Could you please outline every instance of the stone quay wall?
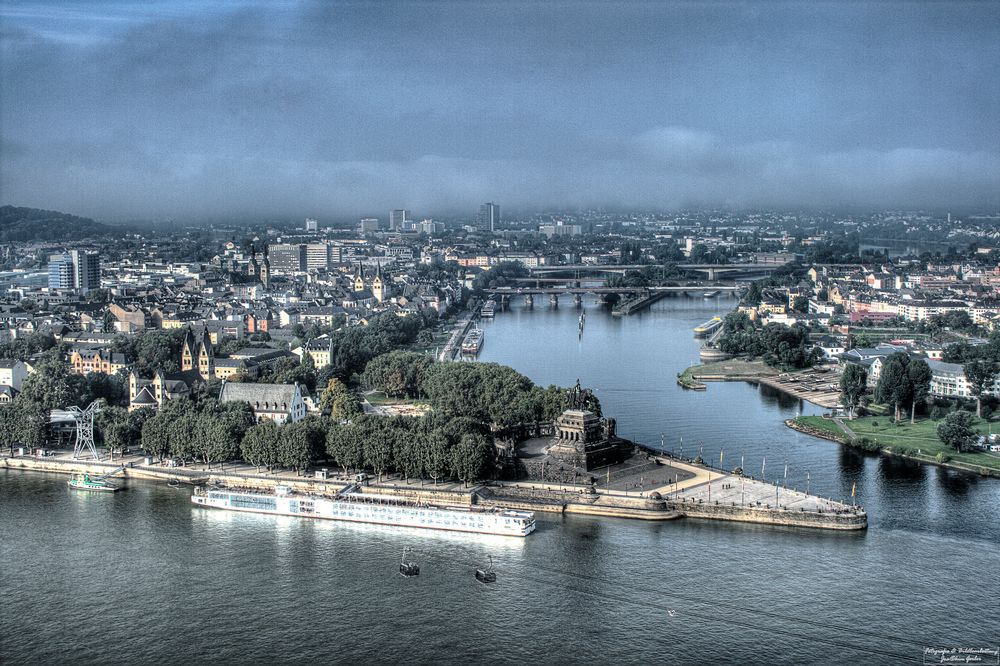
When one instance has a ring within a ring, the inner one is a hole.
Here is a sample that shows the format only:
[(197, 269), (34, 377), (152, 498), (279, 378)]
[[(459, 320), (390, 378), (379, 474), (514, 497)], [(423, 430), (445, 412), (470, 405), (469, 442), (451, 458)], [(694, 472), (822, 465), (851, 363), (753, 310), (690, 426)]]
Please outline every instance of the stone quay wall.
[(857, 511), (829, 512), (813, 512), (730, 505), (692, 501), (668, 501), (668, 506), (687, 517), (704, 519), (816, 528), (847, 531), (867, 529), (867, 514)]

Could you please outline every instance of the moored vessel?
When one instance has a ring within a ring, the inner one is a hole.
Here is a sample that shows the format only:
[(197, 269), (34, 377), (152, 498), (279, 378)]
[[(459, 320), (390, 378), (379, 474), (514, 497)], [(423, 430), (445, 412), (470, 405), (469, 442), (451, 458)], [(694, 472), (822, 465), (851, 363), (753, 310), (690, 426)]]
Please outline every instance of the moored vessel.
[(91, 478), (89, 474), (80, 474), (75, 476), (67, 482), (70, 487), (77, 490), (100, 492), (114, 492), (118, 490), (118, 486), (107, 481), (103, 477)]
[(475, 355), (479, 353), (483, 345), (484, 335), (483, 331), (474, 325), (473, 329), (468, 332), (462, 343), (461, 350), (463, 354)]
[(705, 336), (711, 334), (722, 325), (722, 320), (720, 316), (716, 316), (693, 329), (696, 336)]
[(332, 496), (295, 493), (287, 486), (278, 485), (273, 492), (257, 489), (213, 488), (206, 490), (196, 488), (191, 500), (195, 505), (226, 510), (306, 517), (353, 522), (524, 537), (535, 530), (534, 513), (525, 511), (461, 506), (438, 506), (421, 503), (413, 499), (391, 495), (361, 493), (356, 486), (349, 486)]
[(495, 315), (496, 303), (494, 299), (490, 299), (482, 306), (481, 313), (481, 317), (486, 318), (493, 318)]

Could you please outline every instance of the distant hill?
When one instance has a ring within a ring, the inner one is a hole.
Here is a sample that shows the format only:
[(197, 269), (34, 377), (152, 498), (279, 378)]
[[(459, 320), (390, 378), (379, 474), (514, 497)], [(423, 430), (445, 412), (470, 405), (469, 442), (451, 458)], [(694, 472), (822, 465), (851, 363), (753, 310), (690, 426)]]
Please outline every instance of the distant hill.
[(6, 205), (0, 207), (0, 242), (18, 241), (22, 242), (41, 241), (66, 241), (104, 235), (112, 231), (111, 227), (90, 219), (54, 211)]

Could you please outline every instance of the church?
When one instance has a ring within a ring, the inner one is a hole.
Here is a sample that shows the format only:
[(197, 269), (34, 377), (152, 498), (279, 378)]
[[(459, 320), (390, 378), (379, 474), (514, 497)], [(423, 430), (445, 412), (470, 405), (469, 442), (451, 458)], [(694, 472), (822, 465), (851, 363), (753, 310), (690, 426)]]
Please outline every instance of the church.
[(358, 262), (356, 271), (351, 279), (353, 292), (347, 295), (352, 304), (369, 306), (375, 304), (382, 304), (388, 297), (389, 286), (383, 276), (381, 264), (378, 264), (370, 279), (367, 278), (362, 263)]
[(243, 273), (235, 270), (227, 272), (228, 283), (235, 291), (239, 292), (255, 288), (270, 289), (272, 273), (268, 253), (268, 247), (264, 244), (262, 259), (258, 261), (256, 247), (251, 243), (250, 258)]

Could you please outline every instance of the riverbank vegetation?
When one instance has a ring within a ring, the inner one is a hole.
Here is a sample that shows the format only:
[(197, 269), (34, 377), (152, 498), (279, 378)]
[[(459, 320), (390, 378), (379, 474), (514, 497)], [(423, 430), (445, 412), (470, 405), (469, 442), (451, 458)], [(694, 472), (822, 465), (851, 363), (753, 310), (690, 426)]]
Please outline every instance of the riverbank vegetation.
[[(884, 451), (934, 463), (946, 463), (952, 461), (1000, 474), (1000, 455), (983, 450), (968, 450), (968, 433), (963, 433), (963, 450), (959, 450), (940, 439), (938, 428), (948, 422), (947, 417), (942, 419), (924, 419), (911, 423), (907, 421), (894, 422), (889, 418), (874, 416), (860, 417), (845, 424), (850, 432), (846, 431), (834, 420), (817, 416), (799, 416), (794, 422), (828, 435), (827, 437), (870, 452)], [(989, 432), (990, 424), (965, 412), (955, 412), (968, 416), (970, 428), (979, 436)]]
[(721, 351), (729, 354), (751, 358), (759, 358), (769, 365), (786, 371), (810, 367), (819, 360), (819, 353), (809, 339), (809, 331), (807, 327), (797, 324), (790, 327), (779, 323), (772, 323), (759, 328), (746, 313), (735, 311), (729, 313), (723, 321), (723, 332), (718, 341), (718, 347)]

